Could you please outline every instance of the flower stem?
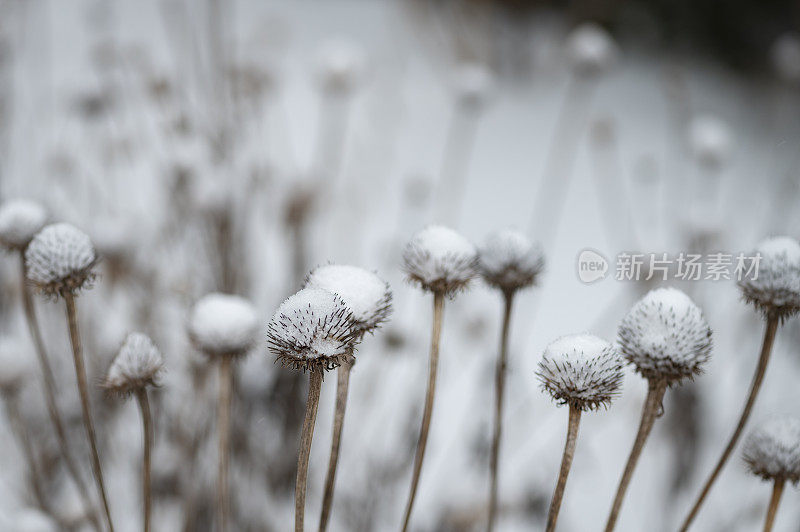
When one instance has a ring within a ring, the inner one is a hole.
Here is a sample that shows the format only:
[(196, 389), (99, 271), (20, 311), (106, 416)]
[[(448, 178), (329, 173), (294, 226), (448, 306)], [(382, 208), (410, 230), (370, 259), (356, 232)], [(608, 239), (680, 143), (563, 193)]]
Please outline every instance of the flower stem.
[(218, 457), (217, 498), (217, 512), (219, 532), (227, 532), (229, 521), (229, 486), (228, 479), (230, 436), (230, 421), (232, 376), (231, 357), (223, 356), (220, 361), (219, 372), (218, 406), (217, 415)]
[(325, 484), (319, 528), (319, 532), (325, 532), (329, 520), (335, 485), (335, 480), (347, 401), (350, 375), (354, 360), (350, 359), (338, 368), (337, 390), (334, 423), (333, 428), (331, 450)]
[(555, 530), (559, 512), (568, 476), (570, 470), (574, 455), (581, 415), (581, 410), (570, 404), (567, 436), (558, 479), (549, 510), (546, 532), (552, 532)]
[(657, 381), (650, 380), (648, 394), (645, 403), (637, 435), (620, 482), (606, 526), (605, 531), (610, 532), (614, 530), (624, 497), (640, 455), (660, 410), (667, 385), (666, 381), (661, 380)]
[(422, 421), (413, 470), (410, 492), (404, 516), (403, 532), (407, 531), (409, 524), (422, 467), (431, 421), (434, 400), (439, 351), (444, 301), (444, 294), (440, 292), (434, 292), (434, 304), (431, 345), (430, 352), (428, 385), (425, 402)]
[(322, 382), (323, 375), (321, 370), (311, 370), (308, 394), (299, 448), (296, 484), (295, 489), (295, 532), (304, 532), (304, 518), (309, 459)]
[(79, 333), (74, 295), (68, 292), (63, 295), (66, 306), (67, 318), (78, 387), (82, 408), (83, 420), (90, 447), (93, 471), (97, 488), (102, 501), (106, 521), (109, 531), (113, 532), (114, 529), (104, 483), (101, 464), (97, 448), (95, 432), (92, 416), (87, 382), (86, 371), (83, 358), (81, 341)]
[(143, 426), (143, 451), (142, 474), (143, 506), (143, 528), (144, 532), (150, 532), (151, 524), (152, 493), (151, 490), (151, 450), (153, 443), (153, 428), (149, 402), (146, 389), (142, 387), (137, 390), (136, 395), (138, 403), (140, 408)]
[(784, 488), (785, 482), (785, 478), (776, 478), (774, 481), (772, 493), (768, 509), (764, 526), (764, 532), (771, 532), (773, 527), (778, 508)]
[(736, 427), (714, 469), (705, 484), (689, 514), (686, 518), (681, 528), (681, 532), (686, 532), (699, 511), (710, 490), (734, 449), (743, 431), (748, 420), (763, 380), (770, 356), (779, 321), (777, 316), (770, 314), (767, 318), (765, 331), (760, 355), (756, 370), (752, 380), (750, 391), (740, 416)]
[(504, 294), (504, 311), (499, 355), (497, 361), (495, 375), (495, 415), (493, 436), (490, 459), (490, 492), (487, 531), (492, 532), (496, 521), (498, 494), (498, 471), (499, 455), (502, 427), (502, 419), (507, 359), (508, 338), (513, 300), (513, 290)]

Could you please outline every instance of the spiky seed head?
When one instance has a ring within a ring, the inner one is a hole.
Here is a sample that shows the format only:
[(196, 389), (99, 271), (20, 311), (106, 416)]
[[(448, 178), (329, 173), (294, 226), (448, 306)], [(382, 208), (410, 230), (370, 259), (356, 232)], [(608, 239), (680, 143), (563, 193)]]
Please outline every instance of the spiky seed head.
[(125, 396), (149, 386), (157, 386), (159, 375), (163, 369), (164, 361), (161, 353), (146, 333), (134, 332), (128, 335), (111, 365), (102, 386), (113, 393)]
[(800, 419), (794, 416), (784, 415), (777, 415), (769, 418), (755, 429), (745, 441), (743, 452), (744, 459), (751, 473), (767, 480), (788, 480), (796, 485), (800, 479)]
[(489, 285), (508, 293), (537, 284), (539, 278), (544, 269), (545, 263), (544, 255), (540, 246), (532, 241), (522, 232), (511, 229), (505, 229), (491, 233), (479, 251), (479, 268), (482, 276)]
[(0, 244), (10, 250), (23, 251), (36, 233), (40, 231), (47, 221), (47, 212), (43, 206), (35, 202), (23, 199), (6, 201), (0, 208)]
[(745, 276), (738, 283), (740, 289), (745, 300), (767, 316), (773, 313), (783, 320), (797, 313), (800, 308), (800, 245), (795, 239), (785, 236), (779, 236), (764, 240), (757, 247), (755, 251), (760, 256), (757, 275)]
[(438, 225), (430, 225), (415, 234), (406, 246), (403, 256), (404, 269), (410, 281), (417, 284), (424, 290), (441, 293), (451, 296), (466, 288), (477, 273), (477, 252), (475, 247), (463, 236), (451, 229)]
[(70, 224), (57, 223), (46, 226), (33, 237), (25, 252), (25, 259), (28, 279), (39, 291), (48, 296), (54, 297), (77, 293), (81, 289), (89, 286), (95, 277), (94, 268), (98, 260), (93, 244), (87, 235)]
[(189, 322), (189, 335), (192, 341), (199, 350), (210, 357), (231, 356), (241, 356), (246, 354), (253, 346), (257, 338), (258, 328), (258, 321), (256, 309), (251, 303), (242, 297), (219, 293), (211, 293), (200, 299), (195, 305), (192, 311)]
[(568, 34), (566, 46), (568, 58), (576, 72), (581, 75), (599, 75), (608, 69), (615, 61), (618, 53), (616, 44), (610, 34), (601, 26), (595, 23), (587, 22), (576, 27)]
[(566, 404), (584, 411), (595, 410), (601, 407), (608, 407), (613, 399), (618, 395), (622, 384), (624, 362), (610, 343), (593, 335), (585, 334), (576, 334), (562, 337), (554, 341), (547, 346), (538, 367), (537, 375), (544, 391), (550, 394), (557, 403), (562, 405)]
[(724, 164), (729, 160), (733, 144), (730, 130), (727, 124), (719, 118), (708, 115), (701, 115), (692, 120), (689, 127), (689, 141), (693, 154), (701, 165), (716, 169)]
[(335, 95), (346, 96), (354, 90), (363, 74), (366, 61), (366, 54), (360, 46), (350, 41), (344, 40), (334, 40), (324, 44), (319, 50), (318, 63), (318, 75), (321, 86), (325, 91)]
[(477, 111), (483, 108), (490, 98), (494, 84), (492, 73), (482, 64), (474, 62), (460, 64), (455, 73), (453, 82), (455, 93), (459, 103), (468, 109)]
[(353, 313), (339, 296), (325, 289), (314, 287), (306, 287), (284, 301), (276, 311), (269, 324), (267, 341), (269, 348), (277, 357), (277, 361), (288, 368), (317, 371), (332, 370), (346, 362), (352, 355), (361, 334), (353, 317)]
[(29, 346), (16, 337), (10, 336), (2, 336), (0, 339), (0, 393), (8, 395), (12, 395), (18, 391), (24, 384), (30, 376), (32, 370), (30, 362), (33, 356)]
[(323, 289), (338, 295), (351, 310), (356, 328), (363, 334), (373, 331), (388, 320), (392, 307), (392, 293), (388, 283), (384, 281), (374, 273), (355, 266), (330, 264), (318, 267), (311, 271), (306, 279), (305, 286)]
[(635, 304), (620, 324), (618, 334), (621, 353), (644, 378), (655, 380), (664, 380), (671, 385), (701, 373), (704, 365), (710, 356), (712, 347), (712, 335), (711, 330), (700, 308), (683, 292), (674, 288), (662, 288), (651, 291)]

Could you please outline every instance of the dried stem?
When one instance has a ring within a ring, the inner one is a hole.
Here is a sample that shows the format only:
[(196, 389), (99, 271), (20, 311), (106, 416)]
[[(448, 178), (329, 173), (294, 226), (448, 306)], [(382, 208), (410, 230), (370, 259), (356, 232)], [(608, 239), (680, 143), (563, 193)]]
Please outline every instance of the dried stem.
[(498, 470), (500, 443), (501, 439), (506, 367), (507, 367), (507, 357), (508, 339), (513, 299), (513, 291), (504, 293), (504, 308), (500, 347), (495, 374), (495, 410), (494, 427), (490, 461), (490, 492), (487, 531), (491, 532), (494, 528), (497, 512), (498, 490)]
[(775, 519), (785, 484), (785, 478), (776, 478), (774, 481), (772, 493), (764, 525), (764, 532), (771, 532)]
[(66, 292), (63, 297), (66, 305), (67, 318), (76, 374), (78, 389), (80, 397), (84, 424), (90, 446), (92, 465), (96, 486), (102, 501), (106, 521), (109, 531), (113, 532), (114, 529), (104, 483), (100, 459), (97, 449), (96, 439), (89, 398), (89, 393), (80, 337), (79, 333), (74, 295)]
[(151, 480), (151, 450), (153, 443), (153, 427), (148, 397), (147, 392), (145, 388), (139, 388), (136, 393), (136, 397), (140, 408), (143, 426), (143, 451), (142, 474), (143, 514), (143, 528), (144, 532), (150, 532), (151, 526), (151, 513), (152, 503)]
[(605, 531), (610, 532), (614, 530), (624, 497), (633, 473), (646, 441), (659, 414), (667, 385), (666, 381), (661, 380), (657, 381), (650, 380), (648, 393), (643, 410), (640, 424), (636, 438), (621, 479), (618, 488), (606, 526)]
[(681, 532), (686, 532), (693, 522), (710, 490), (734, 449), (745, 427), (762, 383), (769, 360), (778, 325), (780, 320), (775, 314), (771, 314), (767, 317), (761, 352), (757, 367), (751, 383), (750, 391), (734, 431), (715, 467), (705, 484), (692, 509), (681, 527)]
[(319, 532), (325, 532), (329, 521), (334, 492), (335, 480), (347, 401), (350, 375), (354, 360), (352, 359), (337, 369), (338, 374), (335, 413), (332, 437), (331, 450), (325, 484), (319, 528)]
[(311, 370), (309, 388), (299, 448), (296, 484), (295, 489), (295, 532), (304, 532), (304, 517), (309, 459), (322, 382), (323, 375), (321, 370)]
[(217, 513), (219, 528), (219, 532), (228, 532), (230, 503), (228, 476), (230, 441), (230, 422), (232, 375), (232, 358), (224, 355), (220, 360), (219, 373), (218, 405), (217, 416), (218, 458), (217, 499)]
[(569, 416), (567, 436), (558, 479), (554, 492), (549, 511), (546, 532), (552, 532), (555, 530), (559, 512), (568, 476), (573, 459), (578, 433), (581, 414), (581, 410), (570, 404), (569, 411)]
[(403, 532), (407, 531), (409, 524), (422, 467), (431, 421), (434, 400), (439, 351), (444, 301), (444, 294), (440, 292), (434, 292), (434, 305), (432, 325), (432, 333), (430, 353), (428, 385), (425, 402), (422, 421), (415, 459), (410, 492), (404, 516)]

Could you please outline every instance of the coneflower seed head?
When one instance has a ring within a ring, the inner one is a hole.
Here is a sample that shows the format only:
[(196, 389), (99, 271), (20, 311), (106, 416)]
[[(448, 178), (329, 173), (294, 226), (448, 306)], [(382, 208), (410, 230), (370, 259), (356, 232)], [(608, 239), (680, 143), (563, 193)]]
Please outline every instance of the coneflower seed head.
[(253, 346), (257, 338), (258, 326), (257, 312), (251, 303), (245, 299), (238, 296), (216, 293), (211, 293), (200, 299), (193, 308), (189, 324), (189, 336), (200, 351), (210, 356), (240, 356), (246, 354)]
[(761, 256), (758, 266), (758, 274), (755, 279), (750, 276), (746, 276), (738, 283), (744, 299), (765, 315), (774, 313), (782, 320), (792, 316), (800, 310), (800, 245), (795, 239), (784, 236), (780, 236), (764, 240), (757, 247), (756, 252)]
[(50, 296), (62, 296), (68, 293), (75, 293), (90, 284), (95, 276), (93, 269), (98, 259), (90, 238), (84, 233), (70, 224), (57, 223), (46, 226), (32, 239), (25, 252), (25, 258), (28, 280), (44, 294)]
[(467, 239), (451, 229), (437, 225), (431, 225), (416, 233), (408, 243), (403, 254), (404, 268), (410, 281), (420, 285), (422, 289), (433, 292), (439, 292), (450, 296), (467, 287), (470, 282), (477, 274), (477, 250)]
[(744, 459), (751, 473), (767, 480), (784, 479), (796, 484), (800, 479), (800, 419), (793, 416), (781, 415), (769, 418), (752, 432), (745, 441), (743, 452)]
[(545, 261), (541, 247), (531, 241), (524, 233), (511, 229), (504, 229), (490, 234), (479, 252), (479, 268), (483, 278), (488, 284), (505, 292), (511, 292), (536, 284), (540, 275), (544, 269)]
[(125, 396), (131, 393), (149, 386), (158, 386), (158, 377), (163, 368), (164, 363), (162, 355), (151, 339), (145, 334), (138, 332), (133, 332), (128, 335), (111, 365), (102, 386), (113, 393)]
[(10, 250), (23, 250), (29, 243), (36, 233), (40, 231), (47, 221), (47, 213), (43, 206), (35, 202), (22, 199), (6, 201), (0, 208), (0, 244)]

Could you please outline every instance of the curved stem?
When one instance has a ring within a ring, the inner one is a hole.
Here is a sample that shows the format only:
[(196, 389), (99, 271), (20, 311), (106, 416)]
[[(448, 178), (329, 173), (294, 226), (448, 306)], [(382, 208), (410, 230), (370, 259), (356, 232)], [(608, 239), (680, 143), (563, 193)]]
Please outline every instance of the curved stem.
[(410, 491), (404, 517), (403, 532), (407, 531), (420, 477), (431, 421), (435, 393), (436, 377), (438, 363), (444, 301), (444, 294), (440, 292), (434, 292), (434, 307), (432, 325), (432, 333), (429, 364), (429, 377), (421, 427), (415, 458)]
[(495, 409), (494, 428), (490, 459), (490, 495), (488, 517), (487, 532), (492, 532), (496, 521), (498, 494), (498, 473), (499, 453), (502, 428), (502, 418), (504, 398), (505, 380), (507, 361), (508, 339), (513, 299), (513, 292), (506, 292), (504, 296), (504, 308), (499, 356), (497, 360), (495, 375)]
[(774, 340), (779, 323), (779, 319), (774, 314), (770, 314), (767, 319), (760, 356), (752, 381), (749, 394), (747, 398), (736, 427), (727, 444), (714, 469), (709, 477), (681, 528), (681, 532), (686, 532), (693, 522), (710, 490), (734, 449), (746, 425), (762, 383), (769, 360)]
[(641, 453), (659, 412), (666, 389), (666, 381), (649, 381), (649, 388), (636, 438), (621, 479), (618, 488), (606, 526), (605, 531), (610, 532), (614, 530), (624, 497)]
[(574, 455), (581, 415), (581, 410), (570, 404), (567, 436), (558, 479), (551, 503), (549, 511), (546, 532), (552, 532), (555, 530), (559, 512), (568, 476), (570, 470)]
[(82, 347), (79, 333), (74, 295), (69, 292), (63, 295), (66, 306), (67, 318), (78, 387), (81, 403), (84, 424), (90, 446), (92, 465), (96, 485), (102, 501), (106, 522), (110, 532), (114, 531), (103, 477), (101, 464), (97, 448), (95, 432), (92, 416), (85, 368), (82, 351)]
[(311, 370), (308, 394), (299, 448), (296, 484), (295, 489), (295, 532), (304, 532), (304, 518), (309, 459), (322, 382), (323, 375), (321, 370)]
[(781, 478), (776, 478), (774, 481), (772, 493), (764, 525), (764, 532), (771, 532), (775, 519), (785, 484), (785, 479)]
[(230, 435), (230, 421), (232, 376), (231, 357), (224, 355), (220, 361), (219, 374), (218, 405), (217, 418), (218, 454), (217, 503), (217, 512), (219, 532), (227, 532), (229, 521), (229, 487), (228, 478)]
[(334, 423), (333, 428), (331, 450), (325, 484), (319, 528), (319, 532), (325, 532), (329, 521), (334, 491), (336, 473), (338, 462), (340, 445), (347, 402), (350, 375), (354, 360), (352, 359), (338, 368), (337, 390)]
[(137, 400), (140, 408), (143, 426), (143, 451), (142, 474), (143, 508), (143, 528), (144, 532), (150, 532), (151, 524), (152, 493), (151, 490), (151, 450), (153, 443), (153, 428), (148, 396), (145, 388), (139, 388), (136, 393)]

